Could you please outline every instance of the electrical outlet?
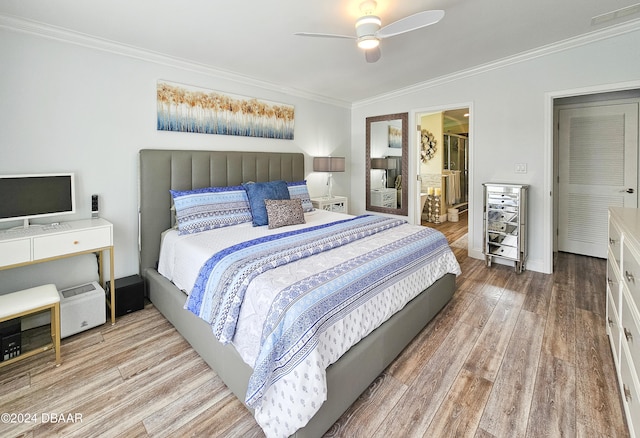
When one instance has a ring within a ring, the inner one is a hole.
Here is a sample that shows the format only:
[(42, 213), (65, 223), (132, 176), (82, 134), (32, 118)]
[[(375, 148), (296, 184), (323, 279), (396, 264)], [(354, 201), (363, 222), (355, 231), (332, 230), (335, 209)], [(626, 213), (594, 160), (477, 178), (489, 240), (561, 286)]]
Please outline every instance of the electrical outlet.
[(527, 164), (525, 163), (516, 163), (515, 166), (515, 173), (527, 173)]

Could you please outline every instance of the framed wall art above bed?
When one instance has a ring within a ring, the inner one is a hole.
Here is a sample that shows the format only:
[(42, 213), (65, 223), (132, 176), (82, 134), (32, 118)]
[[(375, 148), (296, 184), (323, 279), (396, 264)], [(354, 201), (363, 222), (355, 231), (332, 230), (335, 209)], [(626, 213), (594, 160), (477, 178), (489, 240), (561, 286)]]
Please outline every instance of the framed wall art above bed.
[(290, 140), (294, 138), (294, 107), (291, 105), (236, 95), (164, 81), (157, 81), (157, 130), (210, 134), (232, 135)]

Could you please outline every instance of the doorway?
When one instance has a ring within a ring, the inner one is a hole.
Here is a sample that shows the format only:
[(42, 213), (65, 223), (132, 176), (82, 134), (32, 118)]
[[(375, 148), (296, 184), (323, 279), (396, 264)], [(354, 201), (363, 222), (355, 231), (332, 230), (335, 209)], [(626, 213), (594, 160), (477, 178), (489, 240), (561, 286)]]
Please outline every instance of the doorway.
[(603, 258), (607, 257), (608, 207), (637, 207), (638, 185), (638, 133), (640, 98), (640, 90), (626, 90), (617, 92), (603, 93), (554, 100), (554, 222), (554, 256), (558, 251)]
[[(466, 237), (468, 230), (470, 171), (470, 107), (462, 107), (416, 112), (416, 124), (418, 128), (417, 142), (417, 169), (418, 181), (415, 223), (438, 228), (447, 222), (447, 229), (460, 229), (453, 232), (454, 236)], [(434, 201), (429, 195), (437, 193), (438, 201)], [(429, 202), (439, 202), (437, 210)]]

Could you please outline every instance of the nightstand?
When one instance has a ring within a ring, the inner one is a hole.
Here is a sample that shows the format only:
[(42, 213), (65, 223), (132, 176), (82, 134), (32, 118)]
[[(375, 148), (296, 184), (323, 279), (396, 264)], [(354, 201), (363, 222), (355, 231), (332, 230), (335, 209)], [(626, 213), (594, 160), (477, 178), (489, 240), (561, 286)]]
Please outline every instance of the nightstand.
[(397, 201), (397, 189), (393, 188), (379, 188), (377, 189), (372, 189), (370, 193), (371, 193), (371, 205), (376, 206), (388, 208), (398, 208)]
[(326, 197), (311, 198), (311, 201), (314, 208), (335, 212), (348, 213), (348, 198), (343, 196), (334, 196), (330, 198)]

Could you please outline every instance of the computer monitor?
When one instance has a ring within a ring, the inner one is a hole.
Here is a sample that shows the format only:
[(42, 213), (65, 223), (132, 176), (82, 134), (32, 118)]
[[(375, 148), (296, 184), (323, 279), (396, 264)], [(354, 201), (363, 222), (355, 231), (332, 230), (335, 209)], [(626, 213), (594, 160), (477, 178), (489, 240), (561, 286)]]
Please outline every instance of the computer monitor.
[(75, 198), (75, 173), (49, 173), (46, 174), (0, 175), (0, 222), (23, 220), (24, 227), (28, 227), (30, 219), (55, 216), (75, 213), (76, 209)]

